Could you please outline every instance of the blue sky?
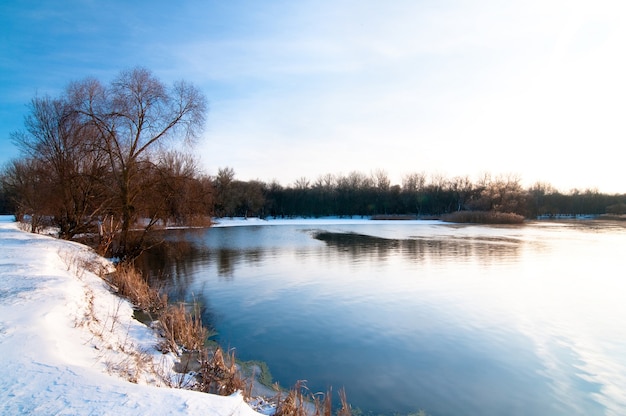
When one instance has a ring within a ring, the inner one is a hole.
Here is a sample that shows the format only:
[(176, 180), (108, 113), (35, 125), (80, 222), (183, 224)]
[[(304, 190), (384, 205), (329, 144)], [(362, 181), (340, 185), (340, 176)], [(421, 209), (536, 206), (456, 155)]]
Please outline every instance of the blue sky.
[(105, 1), (5, 1), (0, 5), (0, 163), (18, 155), (8, 135), (22, 128), (28, 102), (37, 95), (58, 95), (69, 82), (93, 75), (106, 83), (121, 70), (143, 65), (167, 83), (184, 78), (198, 86), (208, 98), (210, 109), (204, 134), (194, 150), (208, 173), (216, 173), (218, 167), (233, 166), (239, 179), (277, 180), (286, 185), (303, 176), (313, 180), (324, 173), (345, 174), (355, 170), (367, 173), (383, 168), (395, 184), (406, 174), (414, 172), (449, 176), (468, 175), (474, 180), (484, 173), (520, 175), (525, 185), (544, 180), (561, 190), (595, 188), (605, 192), (626, 192), (626, 176), (623, 171), (626, 105), (626, 1), (438, 1), (400, 0), (388, 2), (363, 0), (311, 1)]

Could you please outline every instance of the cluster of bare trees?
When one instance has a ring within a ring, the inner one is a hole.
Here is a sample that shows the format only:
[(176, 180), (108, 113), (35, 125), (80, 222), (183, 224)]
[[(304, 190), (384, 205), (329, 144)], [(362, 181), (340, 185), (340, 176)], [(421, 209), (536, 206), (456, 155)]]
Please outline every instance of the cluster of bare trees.
[(302, 216), (339, 216), (402, 215), (435, 216), (462, 210), (513, 213), (531, 217), (540, 215), (626, 213), (626, 195), (605, 195), (595, 190), (560, 192), (549, 185), (538, 183), (526, 190), (522, 185), (521, 178), (516, 175), (492, 176), (487, 173), (474, 182), (467, 176), (450, 178), (440, 175), (428, 175), (424, 173), (412, 173), (404, 176), (401, 185), (392, 185), (385, 171), (379, 169), (368, 175), (360, 172), (352, 172), (346, 175), (325, 174), (312, 181), (302, 177), (286, 188), (275, 182), (250, 181), (246, 182), (237, 180), (233, 168), (220, 169), (214, 181), (215, 187), (215, 213), (219, 216), (266, 216), (279, 217)]
[(352, 172), (346, 175), (325, 174), (312, 181), (302, 177), (286, 188), (276, 182), (244, 181), (236, 179), (233, 168), (221, 168), (213, 178), (199, 171), (195, 158), (179, 150), (194, 141), (203, 125), (207, 109), (206, 98), (192, 85), (181, 81), (168, 87), (146, 69), (136, 68), (121, 73), (107, 85), (91, 77), (71, 84), (59, 97), (37, 97), (32, 100), (23, 131), (14, 133), (12, 138), (24, 155), (6, 166), (0, 177), (0, 208), (4, 212), (14, 212), (18, 219), (29, 219), (33, 232), (45, 226), (55, 226), (62, 238), (72, 238), (78, 235), (97, 235), (101, 251), (122, 256), (132, 256), (142, 247), (149, 231), (157, 225), (186, 225), (202, 223), (210, 216), (305, 216), (404, 215), (433, 216), (465, 210), (513, 213), (533, 217), (545, 214), (626, 214), (626, 195), (605, 195), (593, 190), (574, 191), (564, 194), (545, 184), (537, 184), (525, 190), (518, 175), (493, 176), (486, 174), (475, 182), (466, 177), (448, 178), (442, 175), (407, 174), (400, 185), (392, 184), (384, 169), (367, 174)]
[(142, 244), (147, 232), (158, 222), (183, 222), (202, 213), (208, 215), (211, 209), (211, 181), (200, 174), (192, 157), (175, 150), (182, 143), (191, 143), (203, 126), (207, 108), (206, 99), (193, 85), (182, 82), (167, 86), (146, 69), (137, 68), (121, 72), (108, 86), (93, 78), (71, 83), (60, 97), (37, 97), (32, 100), (23, 131), (14, 133), (13, 139), (23, 153), (23, 157), (10, 163), (2, 174), (3, 191), (18, 219), (29, 217), (33, 230), (48, 225), (57, 227), (62, 238), (71, 238), (82, 233), (98, 233), (102, 249), (121, 255), (132, 255)]
[(441, 175), (429, 177), (423, 173), (414, 173), (405, 176), (402, 185), (393, 185), (384, 170), (378, 170), (369, 175), (354, 171), (346, 175), (324, 174), (314, 182), (302, 177), (286, 188), (275, 182), (267, 184), (259, 181), (244, 182), (236, 180), (233, 168), (220, 169), (214, 181), (215, 185), (216, 215), (221, 216), (318, 216), (387, 215), (438, 215), (459, 210), (492, 210), (500, 212), (524, 213), (526, 209), (526, 191), (522, 188), (519, 177), (504, 176), (493, 179), (486, 174), (476, 185), (465, 176), (449, 179)]

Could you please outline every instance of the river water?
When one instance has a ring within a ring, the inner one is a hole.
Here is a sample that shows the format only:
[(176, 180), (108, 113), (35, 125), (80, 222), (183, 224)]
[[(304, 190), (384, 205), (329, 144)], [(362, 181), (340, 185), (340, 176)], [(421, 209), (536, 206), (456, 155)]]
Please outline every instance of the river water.
[(152, 279), (160, 279), (173, 299), (199, 301), (204, 308), (203, 320), (217, 331), (215, 338), (224, 348), (235, 348), (238, 359), (266, 361), (275, 381), (288, 388), (303, 379), (312, 392), (345, 387), (349, 403), (367, 414), (409, 414), (421, 409), (432, 415), (626, 415), (626, 224), (593, 221), (533, 222), (518, 226), (492, 226), (447, 224), (435, 221), (375, 221), (360, 220), (256, 221), (227, 222), (206, 230), (168, 231), (166, 237), (171, 245), (151, 251), (148, 262)]

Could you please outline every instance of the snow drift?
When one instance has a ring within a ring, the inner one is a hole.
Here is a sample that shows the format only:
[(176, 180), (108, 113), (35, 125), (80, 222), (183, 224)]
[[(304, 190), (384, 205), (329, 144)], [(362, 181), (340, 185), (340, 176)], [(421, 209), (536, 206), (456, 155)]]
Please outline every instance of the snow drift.
[(91, 250), (79, 244), (21, 231), (11, 216), (0, 217), (0, 358), (2, 365), (0, 376), (0, 414), (136, 415), (141, 414), (161, 415), (179, 414), (252, 416), (258, 414), (245, 402), (240, 394), (225, 397), (168, 387), (185, 384), (185, 380), (174, 375), (171, 369), (174, 359), (171, 355), (164, 355), (155, 349), (158, 339), (152, 330), (132, 318), (133, 309), (129, 303), (110, 292), (105, 282), (98, 276), (98, 272), (111, 266)]

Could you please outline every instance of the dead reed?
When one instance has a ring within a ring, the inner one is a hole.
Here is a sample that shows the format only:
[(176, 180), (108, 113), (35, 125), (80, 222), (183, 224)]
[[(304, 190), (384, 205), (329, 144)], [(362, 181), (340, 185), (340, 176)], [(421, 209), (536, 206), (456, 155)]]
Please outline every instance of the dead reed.
[[(200, 309), (196, 302), (190, 307), (184, 303), (168, 304), (166, 296), (160, 294), (158, 290), (151, 287), (143, 276), (132, 264), (122, 262), (106, 280), (119, 294), (127, 298), (137, 307), (150, 313), (154, 313), (158, 319), (157, 325), (164, 340), (159, 345), (160, 351), (179, 354), (181, 348), (187, 352), (198, 352), (200, 368), (196, 373), (196, 381), (189, 384), (190, 389), (214, 394), (227, 395), (240, 391), (246, 398), (250, 398), (252, 389), (252, 379), (248, 382), (236, 363), (234, 352), (225, 355), (220, 346), (211, 352), (205, 345), (209, 332), (202, 323)], [(274, 401), (276, 405), (275, 416), (332, 416), (332, 392), (314, 395), (309, 393), (304, 381), (299, 381), (284, 397), (279, 392)], [(351, 416), (351, 408), (347, 403), (345, 391), (341, 390), (339, 394), (342, 407), (335, 413), (340, 416)], [(121, 366), (130, 374), (133, 366)], [(132, 380), (132, 375), (128, 377)]]
[(306, 406), (308, 393), (308, 389), (305, 384), (307, 382), (298, 380), (292, 389), (287, 394), (283, 399), (280, 391), (276, 399), (276, 403), (277, 401), (275, 416), (308, 416), (308, 414)]
[(198, 376), (198, 381), (196, 389), (203, 392), (222, 395), (230, 395), (240, 390), (245, 397), (250, 397), (251, 384), (246, 382), (236, 364), (234, 351), (224, 357), (224, 354), (221, 348), (217, 347), (212, 353), (204, 349), (201, 361), (201, 367)]
[(276, 416), (352, 416), (352, 407), (348, 404), (346, 394), (343, 388), (339, 391), (339, 397), (341, 406), (337, 411), (333, 413), (332, 402), (332, 388), (325, 393), (321, 393), (311, 394), (304, 381), (297, 381), (295, 385), (287, 394), (284, 398), (279, 393), (276, 399)]
[(119, 294), (129, 299), (136, 307), (149, 312), (157, 312), (165, 308), (167, 304), (167, 296), (161, 295), (157, 289), (151, 287), (143, 276), (142, 273), (129, 263), (119, 263), (114, 271), (106, 280), (113, 288)]
[(162, 351), (170, 351), (177, 352), (179, 347), (189, 351), (201, 351), (209, 334), (207, 329), (202, 324), (200, 311), (198, 305), (194, 304), (192, 308), (192, 312), (189, 312), (185, 304), (181, 303), (175, 305), (168, 305), (159, 313), (158, 322), (158, 326), (161, 330), (164, 339), (160, 345)]
[(198, 351), (202, 349), (208, 336), (208, 331), (202, 324), (198, 305), (194, 304), (190, 312), (184, 304), (170, 305), (167, 301), (167, 296), (160, 294), (158, 290), (150, 286), (139, 270), (129, 263), (120, 263), (116, 268), (115, 272), (110, 275), (107, 281), (119, 294), (129, 299), (137, 308), (155, 315), (164, 340), (159, 345), (163, 351), (171, 351), (178, 352), (179, 347), (191, 351)]

